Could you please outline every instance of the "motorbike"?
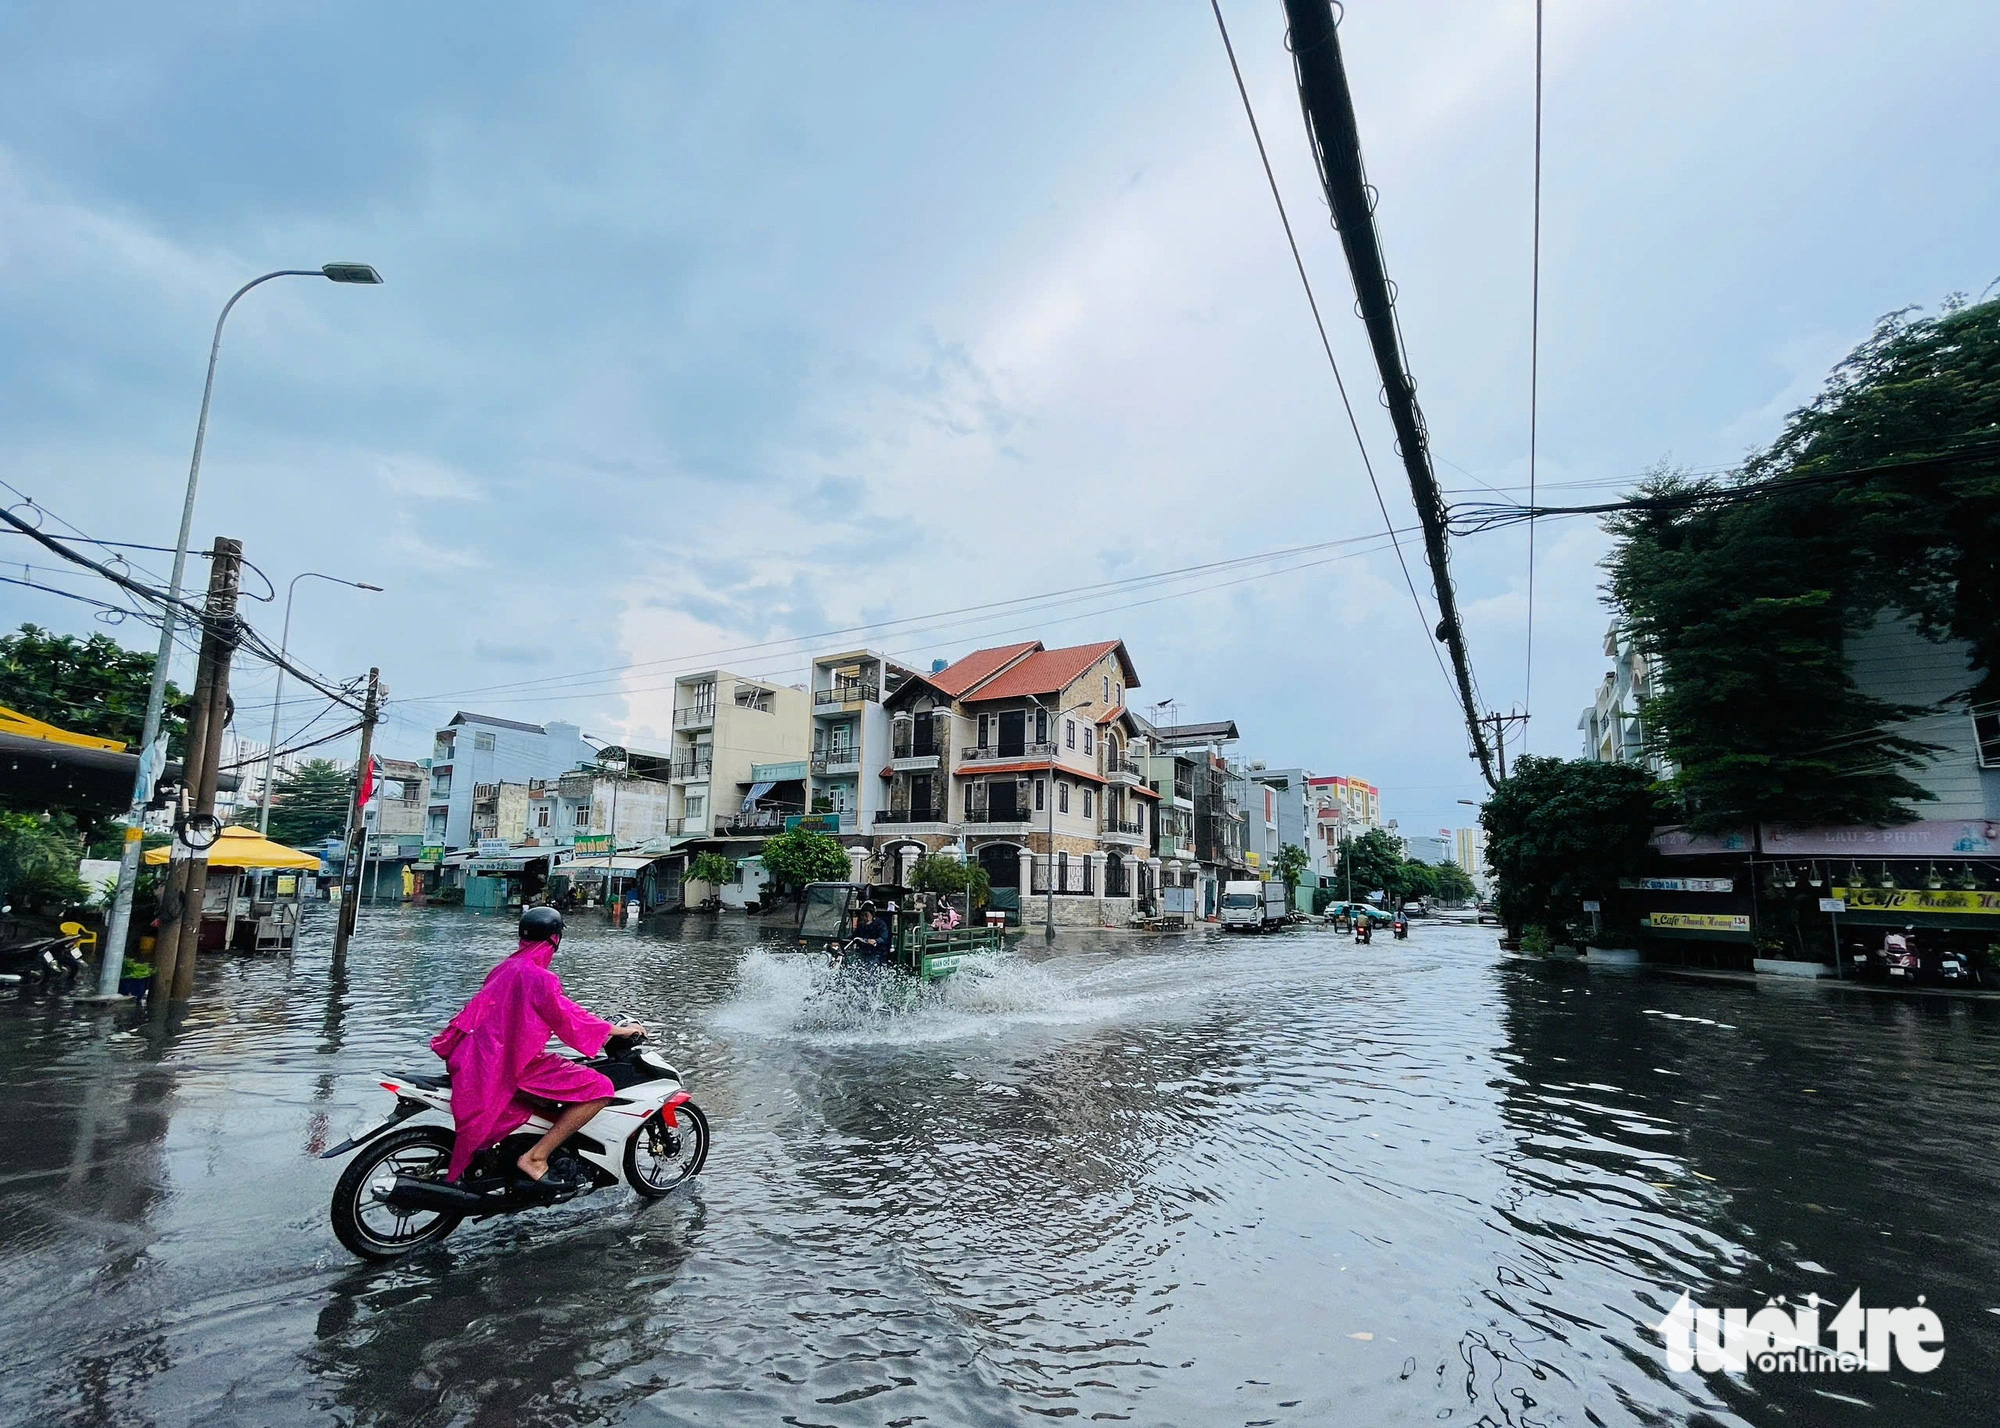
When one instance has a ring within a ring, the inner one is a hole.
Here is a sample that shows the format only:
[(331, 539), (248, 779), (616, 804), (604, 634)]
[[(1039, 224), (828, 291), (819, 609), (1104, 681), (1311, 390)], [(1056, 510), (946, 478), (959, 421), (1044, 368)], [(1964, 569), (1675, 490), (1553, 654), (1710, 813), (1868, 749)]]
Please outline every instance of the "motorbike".
[(1354, 941), (1359, 944), (1367, 944), (1372, 943), (1372, 920), (1365, 917), (1357, 917), (1354, 923), (1353, 930)]
[(0, 946), (0, 980), (12, 982), (34, 982), (49, 986), (71, 983), (80, 977), (86, 966), (78, 936), (68, 935), (28, 940)]
[(1920, 962), (1913, 935), (1892, 932), (1885, 937), (1882, 955), (1885, 976), (1891, 985), (1916, 985), (1920, 975)]
[(383, 1075), (378, 1083), (397, 1099), (387, 1120), (320, 1154), (325, 1160), (356, 1152), (336, 1183), (330, 1210), (334, 1233), (344, 1247), (366, 1261), (390, 1261), (443, 1239), (463, 1222), (557, 1204), (624, 1181), (643, 1198), (659, 1199), (689, 1183), (705, 1165), (710, 1143), (708, 1120), (686, 1091), (677, 1070), (642, 1044), (644, 1037), (612, 1037), (600, 1055), (580, 1060), (613, 1082), (612, 1101), (551, 1155), (549, 1176), (538, 1182), (521, 1174), (515, 1162), (551, 1127), (550, 1117), (538, 1115), (497, 1145), (479, 1153), (456, 1184), (445, 1179), (454, 1143), (448, 1074), (404, 1072)]
[(1409, 925), (1406, 918), (1399, 916), (1392, 923), (1394, 937), (1397, 941), (1407, 939), (1409, 932)]

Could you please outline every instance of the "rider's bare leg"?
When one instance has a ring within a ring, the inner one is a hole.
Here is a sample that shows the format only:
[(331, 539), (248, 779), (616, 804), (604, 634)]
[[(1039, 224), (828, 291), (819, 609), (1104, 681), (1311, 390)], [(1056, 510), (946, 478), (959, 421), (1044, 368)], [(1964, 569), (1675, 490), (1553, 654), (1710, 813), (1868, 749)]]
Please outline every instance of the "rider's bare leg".
[(548, 1172), (550, 1154), (608, 1104), (611, 1099), (607, 1097), (570, 1105), (559, 1115), (550, 1128), (534, 1146), (520, 1156), (517, 1162), (518, 1168), (532, 1179), (539, 1180)]

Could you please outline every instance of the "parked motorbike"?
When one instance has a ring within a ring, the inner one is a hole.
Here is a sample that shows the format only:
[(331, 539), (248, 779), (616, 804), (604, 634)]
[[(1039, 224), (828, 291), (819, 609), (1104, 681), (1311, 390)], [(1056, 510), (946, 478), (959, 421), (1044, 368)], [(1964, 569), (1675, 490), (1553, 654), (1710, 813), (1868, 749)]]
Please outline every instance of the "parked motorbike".
[[(445, 1181), (454, 1141), (448, 1075), (406, 1072), (382, 1076), (379, 1084), (397, 1098), (389, 1119), (322, 1153), (325, 1160), (359, 1150), (337, 1181), (330, 1210), (334, 1233), (345, 1247), (364, 1260), (389, 1261), (446, 1237), (464, 1220), (509, 1214), (566, 1201), (623, 1180), (645, 1199), (660, 1198), (681, 1187), (702, 1170), (711, 1143), (707, 1118), (689, 1097), (675, 1068), (632, 1038), (613, 1037), (598, 1057), (583, 1058), (583, 1064), (604, 1074), (614, 1086), (611, 1102), (550, 1156), (550, 1175), (542, 1182), (521, 1175), (516, 1162), (550, 1128), (551, 1118), (537, 1115), (501, 1143), (478, 1154), (457, 1183)], [(403, 1123), (426, 1115), (444, 1118), (407, 1125)]]
[(1904, 933), (1890, 933), (1885, 936), (1882, 957), (1885, 976), (1890, 985), (1914, 986), (1919, 979), (1920, 965), (1913, 928)]
[(0, 979), (13, 983), (35, 983), (46, 986), (66, 985), (77, 980), (86, 968), (79, 937), (72, 935), (27, 940), (0, 946)]

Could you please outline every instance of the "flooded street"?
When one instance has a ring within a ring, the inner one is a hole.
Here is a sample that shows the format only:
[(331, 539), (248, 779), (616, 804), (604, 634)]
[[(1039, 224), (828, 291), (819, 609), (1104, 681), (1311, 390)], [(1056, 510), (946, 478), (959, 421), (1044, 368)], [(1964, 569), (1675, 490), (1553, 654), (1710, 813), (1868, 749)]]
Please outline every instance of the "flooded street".
[[(438, 1069), (425, 1044), (511, 944), (511, 921), (446, 910), (369, 909), (343, 983), (312, 937), (295, 961), (212, 961), (189, 1024), (168, 1044), (9, 991), (0, 1011), (9, 1155), (0, 1191), (0, 1422), (67, 1424), (1019, 1424), (1037, 1415), (1152, 1424), (1489, 1423), (1957, 1423), (1992, 1420), (2000, 1355), (2000, 1255), (1987, 1216), (2000, 1188), (2000, 1006), (1805, 986), (1734, 985), (1504, 958), (1490, 929), (1419, 923), (1410, 941), (1363, 948), (1319, 930), (1255, 939), (1098, 937), (1012, 954), (894, 1011), (728, 919), (631, 934), (579, 917), (555, 967), (586, 1006), (653, 1019), (716, 1135), (706, 1171), (692, 1188), (651, 1206), (621, 1188), (554, 1210), (464, 1226), (441, 1246), (384, 1270), (351, 1260), (326, 1224), (337, 1165), (312, 1156), (390, 1108), (375, 1071)], [(1679, 1297), (1754, 1309), (1776, 1294), (1844, 1299), (1857, 1287), (1868, 1305), (1929, 1304), (1945, 1324), (1944, 1363), (1930, 1374), (1670, 1376), (1650, 1324)]]

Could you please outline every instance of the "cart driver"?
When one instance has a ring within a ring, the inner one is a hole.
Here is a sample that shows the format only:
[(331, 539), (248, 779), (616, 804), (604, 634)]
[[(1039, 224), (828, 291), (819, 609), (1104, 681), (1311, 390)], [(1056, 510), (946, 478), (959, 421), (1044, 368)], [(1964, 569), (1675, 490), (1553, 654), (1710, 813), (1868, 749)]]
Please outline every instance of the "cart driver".
[(879, 915), (873, 901), (864, 901), (858, 907), (851, 953), (862, 960), (887, 963), (891, 957), (891, 934), (889, 926)]

